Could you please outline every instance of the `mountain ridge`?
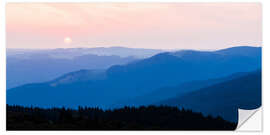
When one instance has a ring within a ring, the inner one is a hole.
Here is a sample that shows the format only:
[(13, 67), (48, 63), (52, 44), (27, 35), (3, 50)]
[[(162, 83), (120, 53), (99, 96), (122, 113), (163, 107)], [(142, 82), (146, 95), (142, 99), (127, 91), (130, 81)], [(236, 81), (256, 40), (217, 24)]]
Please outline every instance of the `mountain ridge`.
[(218, 83), (207, 87), (201, 88), (197, 90), (183, 95), (179, 95), (169, 99), (161, 101), (158, 104), (174, 106), (182, 107), (207, 114), (214, 115), (212, 116), (220, 115), (227, 120), (233, 121), (237, 121), (238, 119), (237, 115), (238, 109), (255, 109), (261, 106), (261, 70), (256, 70), (245, 75), (234, 79), (223, 82)]
[[(202, 55), (201, 57), (197, 56), (193, 60), (187, 57), (181, 58), (174, 56), (170, 53), (162, 53), (145, 59), (132, 62), (131, 63), (119, 66), (112, 66), (105, 71), (106, 78), (102, 80), (80, 81), (56, 86), (57, 87), (51, 87), (48, 83), (34, 84), (17, 87), (7, 91), (7, 103), (14, 104), (29, 105), (33, 104), (43, 106), (49, 106), (53, 105), (58, 106), (64, 106), (71, 107), (79, 105), (86, 106), (98, 106), (108, 108), (111, 104), (123, 99), (132, 98), (149, 93), (153, 92), (159, 88), (175, 86), (179, 84), (196, 80), (205, 80), (215, 78), (225, 77), (234, 73), (241, 72), (249, 72), (261, 68), (261, 49), (255, 49), (256, 55), (252, 54), (250, 56), (236, 55), (231, 55), (214, 58)], [(46, 100), (46, 97), (50, 98), (50, 102)], [(40, 95), (45, 95), (41, 97)]]

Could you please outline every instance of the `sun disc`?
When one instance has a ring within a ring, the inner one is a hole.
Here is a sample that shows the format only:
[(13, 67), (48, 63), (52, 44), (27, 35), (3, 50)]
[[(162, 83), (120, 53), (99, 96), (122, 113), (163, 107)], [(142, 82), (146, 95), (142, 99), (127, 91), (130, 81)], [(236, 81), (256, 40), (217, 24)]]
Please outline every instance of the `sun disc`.
[(64, 37), (64, 42), (68, 44), (72, 42), (72, 39), (70, 37), (66, 37), (65, 39)]

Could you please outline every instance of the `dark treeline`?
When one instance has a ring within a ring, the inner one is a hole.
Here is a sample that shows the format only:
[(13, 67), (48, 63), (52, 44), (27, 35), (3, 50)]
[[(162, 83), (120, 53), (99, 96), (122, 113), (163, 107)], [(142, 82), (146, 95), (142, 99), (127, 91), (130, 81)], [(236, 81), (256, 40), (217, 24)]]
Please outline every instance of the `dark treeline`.
[(47, 109), (28, 107), (17, 106), (13, 106), (7, 105), (7, 130), (234, 130), (236, 127), (236, 123), (232, 123), (224, 120), (220, 117), (203, 116), (201, 113), (195, 113), (190, 110), (182, 109), (181, 110), (176, 107), (160, 106), (148, 106), (146, 107), (142, 106), (137, 108), (133, 107), (125, 107), (120, 109), (108, 110), (104, 110), (97, 108), (86, 108), (80, 107), (76, 110), (63, 108), (55, 108)]

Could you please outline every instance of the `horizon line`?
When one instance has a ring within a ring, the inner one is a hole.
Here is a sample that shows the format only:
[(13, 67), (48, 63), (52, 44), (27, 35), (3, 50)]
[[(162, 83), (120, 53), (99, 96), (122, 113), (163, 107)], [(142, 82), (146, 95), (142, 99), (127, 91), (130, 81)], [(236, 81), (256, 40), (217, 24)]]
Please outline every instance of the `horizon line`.
[(181, 48), (183, 49), (178, 48), (172, 49), (163, 49), (147, 48), (138, 48), (130, 47), (118, 46), (102, 47), (79, 47), (63, 48), (58, 47), (60, 48), (10, 48), (6, 47), (6, 50), (10, 49), (11, 50), (19, 49), (22, 50), (48, 50), (65, 49), (87, 49), (104, 48), (119, 48), (136, 49), (141, 49), (152, 50), (167, 51), (171, 51), (188, 50), (192, 50), (209, 51), (213, 51), (225, 49), (237, 47), (263, 47), (261, 46), (256, 46), (248, 45), (245, 45), (241, 46), (231, 46), (223, 48), (209, 49), (189, 49)]

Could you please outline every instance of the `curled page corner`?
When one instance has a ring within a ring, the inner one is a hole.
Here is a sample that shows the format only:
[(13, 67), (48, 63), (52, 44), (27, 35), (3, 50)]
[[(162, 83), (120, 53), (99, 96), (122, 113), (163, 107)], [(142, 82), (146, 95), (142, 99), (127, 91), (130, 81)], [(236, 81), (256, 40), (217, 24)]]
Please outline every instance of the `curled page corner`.
[(261, 107), (258, 107), (260, 108), (250, 110), (240, 109), (238, 109), (238, 124), (236, 130), (237, 131), (261, 131)]

